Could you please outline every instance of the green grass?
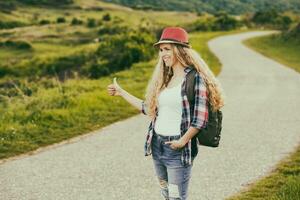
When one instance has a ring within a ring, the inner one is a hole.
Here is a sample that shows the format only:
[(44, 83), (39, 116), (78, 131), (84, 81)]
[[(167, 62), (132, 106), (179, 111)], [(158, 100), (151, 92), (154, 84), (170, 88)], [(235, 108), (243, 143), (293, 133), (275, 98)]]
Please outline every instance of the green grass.
[[(300, 200), (300, 145), (298, 145), (294, 152), (279, 163), (275, 167), (273, 171), (268, 174), (263, 178), (249, 185), (246, 189), (231, 197), (226, 200)], [(243, 43), (257, 51), (262, 53), (267, 56), (282, 63), (300, 73), (300, 45), (296, 43), (289, 41), (290, 42), (285, 41), (279, 36), (267, 36), (259, 37), (247, 40)]]
[[(93, 18), (100, 22), (104, 14), (109, 13), (113, 20), (117, 18), (121, 20), (121, 24), (131, 27), (136, 27), (142, 24), (146, 26), (160, 26), (175, 25), (173, 20), (176, 16), (176, 24), (192, 22), (197, 18), (196, 14), (184, 12), (167, 12), (147, 11), (147, 12), (136, 10), (121, 6), (107, 3), (95, 0), (76, 0), (74, 5), (83, 8), (81, 9), (75, 9), (71, 7), (67, 9), (59, 9), (44, 7), (23, 6), (19, 5), (16, 10), (9, 14), (3, 13), (0, 12), (0, 15), (4, 21), (14, 20), (28, 23), (37, 24), (40, 20), (45, 19), (50, 20), (51, 24), (42, 26), (36, 25), (5, 30), (0, 30), (0, 41), (11, 40), (23, 40), (31, 43), (33, 47), (32, 52), (18, 51), (11, 49), (0, 49), (1, 65), (9, 65), (14, 66), (20, 62), (27, 63), (29, 60), (42, 57), (59, 57), (63, 55), (70, 55), (77, 51), (89, 49), (94, 44), (80, 44), (80, 40), (84, 38), (92, 42), (95, 38), (100, 37), (97, 33), (99, 26), (95, 28), (87, 28), (86, 23), (88, 18)], [(74, 17), (83, 20), (84, 24), (77, 26), (70, 26), (71, 21)], [(55, 22), (58, 17), (64, 17), (67, 22), (62, 24), (56, 24)], [(105, 9), (102, 11), (91, 10), (98, 7)]]
[[(118, 77), (119, 82), (125, 90), (142, 99), (148, 81), (152, 73), (153, 68), (155, 64), (155, 59), (149, 62), (136, 64), (129, 70), (122, 71), (97, 80), (81, 79), (77, 78), (68, 80), (62, 84), (54, 79), (45, 79), (37, 83), (24, 83), (29, 88), (35, 91), (31, 97), (25, 96), (20, 93), (16, 98), (11, 98), (0, 96), (2, 103), (0, 107), (0, 158), (6, 158), (34, 150), (40, 147), (62, 141), (69, 138), (87, 133), (139, 113), (135, 108), (128, 106), (128, 104), (123, 98), (112, 97), (108, 95), (106, 89), (107, 85), (111, 83), (114, 76)], [(202, 54), (204, 58), (210, 66), (214, 65), (214, 73), (218, 73), (220, 68), (220, 64), (217, 59), (209, 50), (206, 43), (211, 38), (224, 34), (228, 34), (228, 32), (216, 32), (212, 33), (196, 33), (191, 35), (191, 41), (194, 48)]]
[(275, 35), (271, 36), (267, 36), (252, 38), (243, 42), (249, 47), (263, 54), (264, 55), (269, 57), (299, 72), (300, 72), (300, 43), (293, 40), (286, 40), (282, 39), (279, 35)]
[(294, 153), (293, 153), (288, 157), (281, 161), (275, 168), (272, 172), (263, 178), (249, 185), (246, 189), (235, 195), (225, 200), (300, 200), (300, 146), (298, 146)]
[(25, 50), (17, 50), (6, 48), (0, 49), (0, 59), (3, 60), (1, 64), (8, 65), (12, 67), (14, 67), (18, 64), (30, 62), (30, 60), (38, 59), (41, 60), (48, 60), (52, 58), (56, 58), (64, 56), (69, 56), (81, 51), (87, 52), (90, 51), (94, 51), (97, 49), (98, 45), (97, 43), (92, 43), (76, 45), (71, 45), (51, 43), (51, 44), (44, 42), (33, 42), (32, 45), (33, 49), (31, 51)]
[[(130, 70), (123, 71), (97, 80), (91, 80), (84, 78), (74, 78), (61, 83), (54, 78), (50, 79), (44, 78), (38, 82), (30, 82), (26, 78), (6, 77), (0, 79), (0, 84), (20, 82), (23, 89), (19, 89), (16, 83), (1, 88), (1, 94), (9, 94), (0, 96), (0, 159), (6, 158), (34, 150), (40, 147), (59, 142), (76, 136), (81, 135), (134, 115), (140, 112), (129, 106), (126, 101), (120, 98), (110, 97), (107, 93), (106, 88), (111, 82), (113, 77), (117, 76), (120, 83), (124, 88), (137, 97), (142, 98), (147, 84), (155, 64), (153, 60), (149, 62), (135, 64)], [(13, 39), (29, 41), (33, 48), (31, 52), (18, 51), (10, 49), (0, 49), (0, 56), (2, 64), (9, 63), (12, 67), (17, 65), (24, 66), (31, 65), (31, 61), (37, 58), (44, 61), (54, 57), (71, 55), (82, 50), (87, 51), (96, 49), (98, 45), (93, 43), (81, 44), (73, 43), (83, 37), (92, 39), (97, 36), (97, 28), (90, 29), (85, 26), (69, 26), (70, 20), (74, 17), (80, 18), (84, 20), (90, 17), (101, 19), (104, 14), (108, 13), (113, 17), (122, 18), (124, 24), (134, 27), (143, 23), (162, 27), (170, 25), (175, 26), (181, 23), (193, 22), (196, 18), (196, 14), (181, 12), (140, 11), (95, 0), (76, 0), (74, 4), (84, 9), (58, 9), (41, 7), (19, 6), (11, 15), (2, 14), (7, 20), (22, 18), (24, 22), (36, 23), (43, 18), (55, 21), (57, 17), (64, 16), (68, 22), (64, 24), (52, 24), (41, 26), (36, 25), (8, 30), (0, 30), (1, 40)], [(217, 58), (210, 52), (206, 44), (208, 40), (214, 37), (239, 31), (230, 32), (194, 33), (190, 36), (194, 49), (198, 50), (216, 75), (220, 72), (221, 65)], [(31, 96), (23, 95), (24, 88), (33, 91)], [(105, 11), (95, 11), (90, 8), (102, 7)], [(173, 24), (175, 16), (177, 24)]]
[[(37, 24), (40, 20), (45, 19), (55, 22), (58, 17), (64, 17), (69, 22), (75, 17), (79, 18), (85, 21), (88, 17), (89, 18), (101, 19), (104, 14), (109, 13), (112, 17), (116, 16), (124, 20), (124, 24), (131, 26), (137, 26), (140, 24), (140, 20), (144, 18), (151, 23), (159, 24), (162, 26), (172, 25), (185, 23), (192, 22), (197, 19), (197, 15), (194, 13), (186, 12), (166, 11), (162, 12), (158, 11), (146, 11), (134, 10), (130, 8), (110, 3), (102, 2), (98, 0), (76, 0), (74, 5), (79, 7), (82, 9), (75, 9), (71, 7), (67, 9), (59, 9), (47, 7), (18, 6), (17, 10), (14, 11), (10, 14), (0, 13), (1, 19), (8, 21), (14, 20), (19, 21), (30, 24)], [(103, 11), (92, 10), (92, 8), (98, 8), (103, 8)], [(174, 18), (176, 19), (174, 23)]]

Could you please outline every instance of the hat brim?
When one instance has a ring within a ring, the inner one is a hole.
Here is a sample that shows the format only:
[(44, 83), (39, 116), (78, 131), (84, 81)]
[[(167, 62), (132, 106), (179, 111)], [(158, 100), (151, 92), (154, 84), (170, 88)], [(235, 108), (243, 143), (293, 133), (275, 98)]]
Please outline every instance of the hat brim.
[(159, 44), (168, 43), (179, 44), (186, 47), (190, 48), (191, 46), (188, 44), (184, 43), (171, 40), (163, 40), (158, 42), (152, 45), (155, 47), (158, 47)]

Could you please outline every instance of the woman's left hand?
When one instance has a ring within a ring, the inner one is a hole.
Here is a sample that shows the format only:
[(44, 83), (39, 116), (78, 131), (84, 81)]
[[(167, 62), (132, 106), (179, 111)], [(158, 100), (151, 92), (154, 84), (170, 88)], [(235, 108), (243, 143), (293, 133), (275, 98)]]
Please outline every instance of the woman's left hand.
[(186, 143), (181, 139), (177, 140), (169, 141), (165, 142), (165, 144), (169, 144), (171, 148), (175, 150), (180, 149), (184, 147)]

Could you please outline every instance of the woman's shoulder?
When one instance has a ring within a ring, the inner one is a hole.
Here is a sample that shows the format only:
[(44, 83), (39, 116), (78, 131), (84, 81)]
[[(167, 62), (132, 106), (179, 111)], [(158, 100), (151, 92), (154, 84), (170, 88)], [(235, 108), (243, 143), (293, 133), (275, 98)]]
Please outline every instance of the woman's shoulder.
[(201, 81), (199, 82), (203, 82), (204, 81), (203, 76), (201, 73), (202, 72), (197, 71), (199, 70), (194, 69), (194, 73), (195, 79)]

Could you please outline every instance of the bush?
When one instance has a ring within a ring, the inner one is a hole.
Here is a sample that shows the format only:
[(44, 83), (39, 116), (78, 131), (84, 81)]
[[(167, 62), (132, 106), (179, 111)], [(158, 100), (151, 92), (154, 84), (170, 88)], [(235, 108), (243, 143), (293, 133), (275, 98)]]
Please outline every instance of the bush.
[(11, 13), (11, 11), (16, 9), (16, 5), (12, 2), (1, 2), (0, 0), (0, 11), (7, 13)]
[(111, 19), (111, 17), (109, 13), (105, 14), (102, 18), (103, 21), (110, 21)]
[(96, 62), (92, 64), (89, 68), (88, 73), (89, 71), (89, 77), (92, 78), (97, 78), (108, 75), (111, 73), (107, 62), (103, 61), (102, 62), (100, 61), (101, 62)]
[(293, 42), (297, 42), (295, 43), (300, 44), (300, 21), (296, 26), (289, 30), (284, 31), (282, 34), (283, 38), (286, 40), (293, 40)]
[(292, 22), (292, 19), (288, 16), (283, 15), (279, 14), (276, 10), (272, 9), (268, 9), (270, 10), (259, 11), (254, 14), (251, 20), (258, 25), (262, 25), (274, 28), (278, 28), (284, 30), (290, 29), (289, 28)]
[(11, 74), (12, 73), (9, 67), (4, 66), (0, 66), (0, 78), (1, 78), (7, 75), (7, 74)]
[(208, 17), (210, 18), (201, 18), (196, 21), (191, 25), (189, 29), (191, 30), (189, 31), (211, 31), (213, 29), (214, 23), (214, 18), (212, 17)]
[(83, 24), (83, 21), (78, 19), (76, 17), (72, 19), (71, 24), (72, 25), (79, 25)]
[(242, 25), (242, 23), (234, 18), (230, 16), (225, 13), (220, 13), (216, 15), (218, 17), (211, 17), (201, 18), (199, 19), (195, 22), (188, 26), (188, 30), (191, 31), (226, 31), (235, 29)]
[(5, 22), (0, 20), (0, 29), (8, 29), (18, 27), (26, 26), (26, 24), (22, 23), (23, 22), (13, 21), (7, 21)]
[(155, 40), (154, 35), (144, 32), (135, 32), (131, 31), (131, 32), (120, 34), (107, 36), (101, 41), (97, 51), (98, 58), (107, 64), (102, 66), (109, 68), (111, 72), (118, 71), (130, 68), (132, 64), (137, 62), (149, 60), (153, 57), (155, 51), (151, 44)]
[(109, 34), (111, 35), (124, 33), (129, 31), (129, 28), (126, 26), (122, 26), (116, 25), (112, 26), (109, 24), (105, 24), (98, 30), (98, 34), (100, 35)]
[(78, 71), (81, 66), (88, 60), (86, 53), (82, 52), (74, 55), (64, 57), (60, 57), (52, 61), (46, 63), (42, 63), (37, 67), (42, 70), (39, 75), (44, 76), (53, 76), (58, 75), (61, 81), (68, 77), (71, 73), (71, 71)]
[(275, 24), (273, 23), (277, 20), (276, 19), (279, 15), (276, 10), (272, 9), (269, 10), (259, 11), (254, 14), (252, 20), (254, 23), (259, 24)]
[(51, 24), (50, 23), (50, 21), (45, 19), (42, 20), (38, 23), (41, 25)]
[(225, 31), (232, 30), (237, 28), (239, 24), (237, 20), (234, 18), (227, 15), (228, 14), (224, 14), (219, 16), (218, 16), (216, 20), (214, 22), (213, 26), (213, 30), (215, 30), (220, 31), (218, 30)]
[(90, 28), (96, 27), (96, 20), (93, 18), (88, 18), (87, 26)]
[(278, 27), (279, 29), (284, 30), (288, 30), (292, 22), (292, 19), (288, 16), (280, 16), (276, 19), (275, 23)]
[(31, 44), (25, 41), (14, 41), (8, 40), (4, 42), (0, 42), (0, 47), (12, 48), (22, 50), (27, 50), (32, 48)]
[(58, 23), (65, 23), (66, 21), (64, 17), (58, 17), (56, 21)]

